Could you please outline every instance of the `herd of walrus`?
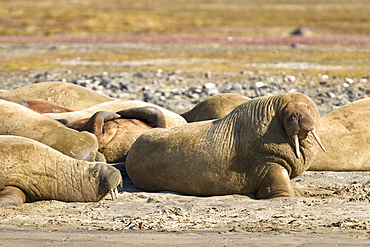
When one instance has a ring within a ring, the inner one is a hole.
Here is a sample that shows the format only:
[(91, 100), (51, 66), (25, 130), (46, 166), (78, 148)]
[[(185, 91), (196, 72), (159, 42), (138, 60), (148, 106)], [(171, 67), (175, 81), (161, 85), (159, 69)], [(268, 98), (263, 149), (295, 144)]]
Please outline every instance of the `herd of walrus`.
[(235, 194), (245, 194), (257, 199), (270, 199), (295, 195), (290, 180), (307, 171), (370, 171), (370, 98), (360, 100), (341, 107), (324, 116), (320, 116), (314, 102), (307, 96), (301, 93), (287, 93), (250, 99), (241, 95), (225, 93), (212, 96), (198, 104), (188, 112), (178, 114), (153, 104), (137, 100), (123, 100), (115, 99), (80, 86), (65, 82), (42, 82), (10, 90), (0, 90), (0, 207), (42, 200), (58, 200), (68, 202), (84, 202), (99, 201), (111, 192), (113, 200), (118, 197), (118, 189), (123, 181), (121, 173), (114, 165), (119, 164), (124, 166), (130, 179), (136, 186), (145, 191), (172, 191), (187, 195), (204, 196)]

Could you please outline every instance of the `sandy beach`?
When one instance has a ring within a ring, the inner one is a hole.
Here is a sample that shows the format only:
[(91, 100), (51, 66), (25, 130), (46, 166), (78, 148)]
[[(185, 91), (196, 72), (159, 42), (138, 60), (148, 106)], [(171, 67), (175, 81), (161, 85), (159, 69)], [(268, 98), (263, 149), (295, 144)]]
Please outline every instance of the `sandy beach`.
[(124, 243), (134, 246), (238, 246), (242, 245), (263, 246), (368, 246), (370, 242), (370, 207), (369, 172), (306, 172), (294, 180), (295, 197), (270, 200), (256, 200), (240, 195), (233, 195), (206, 197), (187, 196), (169, 192), (147, 193), (135, 187), (123, 171), (124, 185), (120, 191), (118, 200), (113, 202), (108, 195), (103, 201), (94, 203), (68, 203), (56, 201), (44, 201), (24, 204), (17, 207), (5, 207), (0, 210), (0, 237), (2, 246), (49, 246), (117, 246)]

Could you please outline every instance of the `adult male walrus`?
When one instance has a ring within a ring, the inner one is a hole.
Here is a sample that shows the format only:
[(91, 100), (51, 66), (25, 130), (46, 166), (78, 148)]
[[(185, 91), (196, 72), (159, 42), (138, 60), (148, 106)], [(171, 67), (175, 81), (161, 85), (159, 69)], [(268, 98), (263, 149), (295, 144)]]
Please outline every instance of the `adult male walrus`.
[(234, 108), (243, 103), (251, 99), (242, 95), (229, 93), (222, 93), (210, 97), (200, 102), (190, 110), (181, 114), (181, 116), (185, 118), (188, 123), (193, 122), (209, 120), (222, 118), (231, 112)]
[(84, 109), (103, 102), (116, 100), (115, 99), (86, 88), (81, 86), (70, 83), (64, 82), (42, 82), (24, 86), (10, 90), (0, 90), (0, 99), (5, 99), (16, 102), (32, 100), (41, 100), (50, 102), (69, 109), (78, 110)]
[(88, 131), (96, 135), (99, 145), (99, 151), (105, 156), (106, 162), (113, 163), (124, 162), (128, 152), (135, 140), (143, 133), (153, 128), (164, 128), (167, 126), (163, 112), (159, 109), (151, 106), (139, 107), (123, 110), (116, 113), (104, 111), (100, 111), (94, 114), (92, 117), (74, 121), (66, 124), (67, 127), (80, 131)]
[(140, 188), (150, 191), (168, 190), (185, 194), (205, 196), (229, 194), (254, 194), (259, 199), (267, 199), (294, 195), (290, 179), (300, 175), (310, 166), (317, 151), (317, 134), (319, 115), (315, 104), (305, 95), (298, 93), (287, 93), (282, 95), (262, 97), (247, 101), (235, 108), (232, 112), (222, 119), (191, 123), (167, 129), (154, 129), (142, 134), (132, 146), (126, 159), (126, 168), (129, 176), (134, 184)]
[(0, 207), (11, 205), (17, 205), (24, 202), (31, 202), (41, 200), (57, 200), (69, 202), (75, 201), (80, 202), (88, 202), (99, 201), (111, 191), (113, 198), (117, 196), (117, 188), (122, 182), (122, 178), (119, 170), (105, 163), (83, 161), (74, 159), (59, 152), (41, 143), (27, 138), (15, 136), (0, 136)]
[(105, 161), (104, 157), (98, 151), (98, 142), (96, 136), (87, 132), (80, 132), (66, 127), (66, 126), (59, 122), (18, 104), (4, 100), (0, 100), (0, 135), (12, 135), (21, 136), (36, 140), (45, 144), (73, 158), (92, 161)]
[(325, 144), (328, 152), (318, 154), (309, 169), (313, 171), (370, 171), (370, 98), (367, 98), (350, 103), (335, 110), (320, 118), (320, 123), (321, 127), (318, 133)]

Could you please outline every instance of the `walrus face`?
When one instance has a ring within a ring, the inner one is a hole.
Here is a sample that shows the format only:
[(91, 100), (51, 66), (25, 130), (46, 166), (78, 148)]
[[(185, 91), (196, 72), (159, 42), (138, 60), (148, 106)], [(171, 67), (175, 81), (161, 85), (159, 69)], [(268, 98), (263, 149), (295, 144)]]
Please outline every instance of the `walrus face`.
[(98, 189), (97, 195), (99, 198), (99, 200), (104, 197), (107, 193), (111, 193), (112, 197), (113, 200), (117, 199), (118, 195), (118, 191), (117, 188), (118, 186), (122, 186), (122, 177), (120, 171), (112, 166), (109, 165), (105, 163), (97, 163), (92, 167), (90, 171), (91, 179), (97, 183)]
[(309, 104), (302, 102), (289, 102), (283, 110), (283, 116), (284, 126), (289, 139), (292, 141), (295, 146), (295, 151), (298, 158), (300, 158), (301, 153), (300, 152), (300, 141), (305, 141), (308, 137), (311, 132), (315, 140), (324, 151), (326, 151), (323, 145), (316, 132), (316, 126), (314, 118), (312, 116), (310, 106)]

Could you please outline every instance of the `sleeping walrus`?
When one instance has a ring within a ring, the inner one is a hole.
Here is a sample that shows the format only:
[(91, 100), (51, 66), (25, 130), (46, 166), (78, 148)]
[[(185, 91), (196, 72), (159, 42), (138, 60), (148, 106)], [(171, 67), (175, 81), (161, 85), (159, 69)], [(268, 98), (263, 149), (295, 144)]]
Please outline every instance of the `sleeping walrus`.
[(367, 98), (350, 103), (335, 110), (320, 118), (320, 124), (321, 126), (319, 134), (328, 151), (325, 153), (319, 153), (308, 170), (317, 171), (370, 171), (370, 98)]
[(247, 101), (235, 108), (232, 112), (222, 119), (191, 123), (166, 129), (153, 129), (142, 134), (132, 146), (126, 158), (126, 167), (128, 175), (137, 187), (150, 191), (173, 191), (185, 194), (205, 196), (229, 194), (255, 194), (256, 198), (263, 199), (290, 196), (294, 195), (290, 179), (299, 176), (310, 166), (316, 154), (319, 140), (316, 132), (319, 127), (319, 113), (314, 103), (305, 95), (298, 93), (288, 93), (276, 96), (262, 97)]
[(122, 110), (134, 108), (139, 107), (154, 107), (159, 109), (164, 114), (166, 122), (166, 127), (169, 127), (187, 123), (185, 119), (178, 114), (157, 105), (138, 100), (116, 100), (114, 101), (104, 102), (82, 110), (72, 112), (60, 113), (48, 113), (44, 114), (44, 115), (54, 119), (63, 119), (69, 122), (92, 117), (96, 113), (100, 111), (117, 112)]
[(99, 93), (81, 86), (70, 83), (64, 82), (42, 82), (24, 86), (10, 90), (0, 90), (0, 99), (5, 99), (10, 101), (17, 102), (33, 100), (38, 100), (47, 101), (69, 109), (78, 110), (84, 109), (103, 102), (116, 100), (115, 99)]
[(91, 202), (100, 200), (109, 193), (112, 193), (113, 198), (117, 197), (117, 186), (121, 185), (122, 179), (121, 174), (118, 169), (104, 163), (83, 161), (74, 159), (63, 154), (41, 143), (27, 138), (16, 136), (0, 136), (0, 207), (41, 200), (57, 200), (69, 202)]
[(104, 156), (98, 152), (98, 142), (96, 136), (87, 132), (81, 132), (68, 128), (61, 123), (55, 120), (38, 113), (30, 109), (15, 103), (4, 100), (0, 100), (0, 135), (12, 135), (21, 136), (35, 140), (45, 144), (73, 158), (92, 161), (105, 161)]
[(242, 95), (227, 93), (222, 93), (210, 97), (200, 102), (190, 110), (181, 114), (181, 116), (185, 118), (188, 123), (222, 118), (231, 112), (234, 108), (243, 103), (251, 99)]
[(124, 162), (128, 151), (137, 138), (143, 133), (153, 128), (167, 128), (166, 119), (163, 113), (159, 108), (149, 106), (147, 107), (140, 107), (123, 110), (116, 113), (104, 111), (100, 111), (94, 114), (91, 118), (87, 118), (67, 123), (66, 126), (79, 131), (87, 131), (92, 133), (97, 137), (99, 145), (99, 151), (105, 156), (106, 162), (113, 163)]

